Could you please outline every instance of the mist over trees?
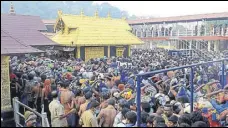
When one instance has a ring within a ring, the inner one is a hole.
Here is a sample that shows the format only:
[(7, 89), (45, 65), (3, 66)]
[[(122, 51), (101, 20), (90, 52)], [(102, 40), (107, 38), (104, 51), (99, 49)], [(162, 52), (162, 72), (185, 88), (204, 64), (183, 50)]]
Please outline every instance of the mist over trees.
[[(98, 4), (94, 4), (93, 1), (13, 1), (13, 3), (16, 14), (30, 15), (34, 15), (39, 16), (43, 19), (55, 19), (57, 16), (57, 11), (60, 10), (67, 14), (80, 14), (81, 10), (83, 9), (85, 15), (89, 16), (93, 16), (96, 10), (97, 8), (98, 10), (100, 18), (101, 17), (106, 17), (109, 11), (110, 11), (112, 19), (113, 18), (120, 18), (123, 16), (127, 18), (128, 19), (136, 19), (135, 15), (130, 16), (127, 11), (123, 11), (118, 8), (113, 6), (108, 3)], [(10, 1), (1, 1), (1, 13), (8, 13), (10, 8)]]

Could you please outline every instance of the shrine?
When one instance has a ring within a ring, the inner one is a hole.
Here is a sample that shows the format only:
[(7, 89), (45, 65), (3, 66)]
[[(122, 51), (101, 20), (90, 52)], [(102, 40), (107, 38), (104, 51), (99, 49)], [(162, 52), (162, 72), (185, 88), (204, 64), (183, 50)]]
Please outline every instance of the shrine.
[(130, 49), (131, 45), (144, 44), (141, 40), (131, 33), (131, 28), (128, 24), (124, 18), (120, 19), (111, 19), (110, 12), (106, 18), (102, 18), (98, 16), (98, 10), (93, 17), (85, 16), (82, 10), (80, 15), (63, 14), (62, 11), (58, 11), (58, 17), (55, 24), (54, 28), (57, 33), (51, 39), (56, 42), (62, 45), (70, 47), (74, 47), (75, 49), (74, 53), (77, 58), (81, 58), (86, 61), (92, 58), (98, 58), (106, 56), (106, 57), (117, 56), (122, 56), (124, 53), (124, 56), (130, 56)]

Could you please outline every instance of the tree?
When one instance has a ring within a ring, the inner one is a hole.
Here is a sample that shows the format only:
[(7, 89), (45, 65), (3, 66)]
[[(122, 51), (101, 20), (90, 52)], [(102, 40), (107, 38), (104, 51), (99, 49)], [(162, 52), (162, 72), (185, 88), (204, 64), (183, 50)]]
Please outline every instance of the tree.
[[(93, 16), (95, 12), (96, 9), (98, 9), (100, 18), (101, 17), (106, 17), (109, 11), (110, 11), (112, 19), (113, 18), (121, 18), (123, 13), (126, 18), (130, 16), (129, 15), (128, 12), (120, 10), (119, 8), (113, 6), (108, 3), (104, 3), (100, 5), (96, 4), (93, 4), (93, 1), (14, 1), (13, 3), (16, 14), (31, 15), (35, 15), (39, 16), (43, 19), (55, 19), (57, 16), (57, 11), (62, 9), (63, 13), (70, 14), (80, 14), (82, 8), (84, 10), (84, 14), (88, 16)], [(1, 12), (4, 13), (8, 13), (10, 8), (10, 1), (2, 1), (1, 4)]]

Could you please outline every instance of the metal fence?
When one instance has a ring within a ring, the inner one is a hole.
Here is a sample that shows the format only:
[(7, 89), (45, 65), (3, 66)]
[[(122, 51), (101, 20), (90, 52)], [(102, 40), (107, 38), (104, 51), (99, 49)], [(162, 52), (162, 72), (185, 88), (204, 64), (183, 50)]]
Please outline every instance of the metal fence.
[[(154, 71), (141, 74), (138, 74), (137, 77), (137, 99), (136, 104), (137, 108), (141, 108), (141, 86), (142, 78), (148, 76), (154, 75), (160, 73), (168, 72), (169, 71), (178, 70), (186, 68), (190, 68), (191, 69), (190, 76), (190, 84), (191, 90), (190, 88), (191, 94), (190, 100), (191, 110), (192, 113), (193, 109), (193, 98), (194, 86), (193, 82), (194, 76), (194, 67), (202, 65), (214, 63), (218, 62), (222, 62), (222, 71), (221, 84), (223, 89), (226, 83), (225, 74), (226, 74), (225, 69), (225, 61), (228, 61), (228, 58), (227, 58), (219, 60), (213, 61), (212, 61), (201, 63), (190, 65), (178, 67), (166, 69)], [(140, 127), (141, 121), (141, 109), (137, 109), (137, 126)]]
[(44, 110), (43, 106), (42, 108), (42, 114), (39, 113), (33, 109), (22, 103), (18, 100), (18, 97), (14, 97), (16, 98), (13, 98), (13, 102), (14, 118), (16, 126), (17, 127), (24, 127), (24, 124), (20, 124), (21, 120), (20, 121), (21, 117), (20, 119), (21, 116), (24, 120), (24, 114), (20, 113), (19, 109), (20, 107), (20, 106), (24, 108), (24, 110), (26, 109), (32, 112), (37, 115), (38, 118), (41, 118), (41, 126), (44, 127), (50, 127), (47, 117), (46, 111), (45, 113)]

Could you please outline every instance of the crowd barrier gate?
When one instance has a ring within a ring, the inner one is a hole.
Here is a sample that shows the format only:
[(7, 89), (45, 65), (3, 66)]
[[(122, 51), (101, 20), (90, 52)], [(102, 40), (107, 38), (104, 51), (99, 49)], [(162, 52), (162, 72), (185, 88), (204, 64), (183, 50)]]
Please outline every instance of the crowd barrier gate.
[(42, 125), (40, 126), (45, 127), (50, 127), (47, 117), (46, 111), (45, 113), (44, 110), (43, 106), (42, 108), (42, 114), (39, 113), (33, 109), (22, 103), (18, 100), (18, 97), (14, 97), (13, 100), (13, 106), (14, 116), (16, 127), (24, 127), (23, 124), (20, 124), (20, 115), (24, 120), (24, 114), (20, 113), (19, 110), (19, 105), (20, 105), (25, 108), (37, 115), (37, 117), (40, 117), (42, 121)]
[(190, 77), (191, 96), (190, 100), (191, 110), (192, 113), (193, 109), (193, 96), (194, 88), (193, 83), (194, 75), (194, 71), (193, 67), (197, 66), (202, 65), (218, 62), (222, 62), (222, 78), (221, 82), (222, 80), (221, 86), (222, 84), (222, 88), (224, 88), (225, 84), (225, 62), (226, 60), (227, 62), (228, 58), (223, 59), (219, 60), (195, 64), (185, 66), (177, 67), (166, 69), (158, 70), (141, 74), (137, 74), (137, 79), (136, 77), (137, 85), (137, 91), (136, 89), (137, 97), (136, 98), (137, 102), (136, 100), (137, 112), (137, 127), (140, 127), (141, 121), (141, 109), (138, 108), (141, 108), (141, 87), (142, 77), (147, 76), (155, 75), (156, 74), (170, 71), (174, 70), (178, 70), (186, 68), (191, 68)]

